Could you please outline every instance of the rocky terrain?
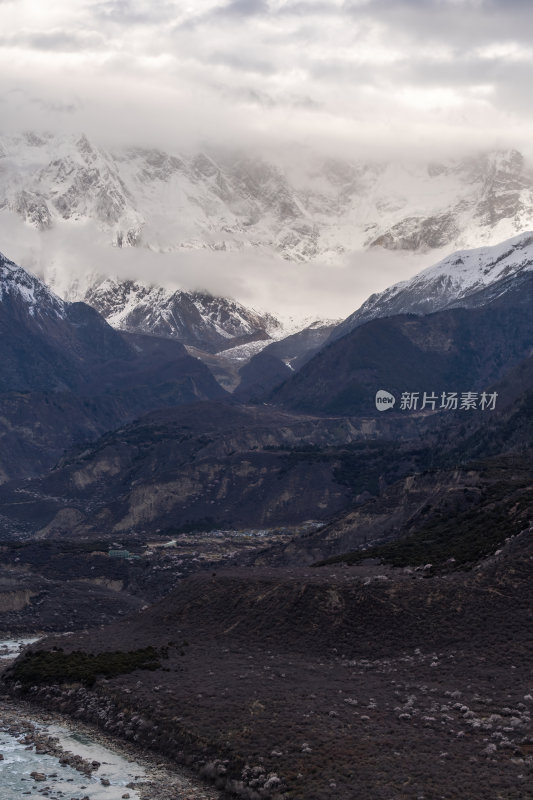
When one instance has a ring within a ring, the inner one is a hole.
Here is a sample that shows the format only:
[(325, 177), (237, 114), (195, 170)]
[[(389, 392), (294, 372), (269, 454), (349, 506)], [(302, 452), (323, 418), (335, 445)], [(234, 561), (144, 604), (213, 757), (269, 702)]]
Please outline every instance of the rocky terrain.
[(365, 560), (378, 558), (398, 566), (427, 567), (434, 571), (471, 564), (498, 548), (507, 538), (528, 527), (533, 504), (533, 486), (531, 466), (532, 453), (531, 449), (511, 454), (467, 462), (448, 470), (427, 470), (417, 475), (411, 474), (381, 491), (378, 496), (355, 504), (346, 512), (337, 514), (327, 525), (288, 542), (253, 554), (250, 560), (255, 564), (295, 565), (321, 563), (358, 563)]
[[(316, 569), (218, 571), (189, 578), (170, 596), (122, 624), (94, 633), (46, 641), (28, 651), (5, 677), (10, 691), (41, 706), (58, 708), (79, 719), (97, 722), (114, 735), (135, 741), (193, 767), (231, 796), (250, 798), (352, 798), (360, 793), (381, 800), (419, 797), (526, 800), (532, 792), (532, 700), (530, 583), (532, 566), (531, 531), (525, 530), (472, 570), (431, 577), (410, 570), (381, 567), (324, 567)], [(81, 654), (131, 649), (150, 645), (160, 652), (160, 669), (129, 672), (113, 677), (96, 674), (93, 686), (65, 683), (54, 664), (80, 663)]]
[[(349, 561), (358, 561), (360, 557), (387, 557), (391, 563), (424, 565), (429, 562), (440, 564), (450, 558), (469, 563), (478, 559), (528, 524), (532, 498), (531, 443), (533, 439), (533, 359), (532, 355), (508, 372), (496, 388), (501, 406), (489, 418), (476, 416), (466, 419), (460, 410), (443, 419), (434, 414), (418, 420), (420, 441), (393, 441), (356, 442), (345, 447), (336, 472), (337, 480), (352, 489), (352, 500), (346, 511), (341, 511), (323, 528), (253, 556), (257, 564), (307, 564), (336, 556), (341, 559), (350, 550)], [(397, 549), (394, 541), (398, 539), (405, 543)]]
[[(331, 517), (361, 507), (363, 516), (376, 514), (376, 524), (361, 527), (368, 539), (381, 538), (400, 521), (381, 523), (404, 497), (408, 517), (421, 496), (407, 491), (409, 485), (422, 487), (428, 504), (439, 506), (436, 498), (451, 486), (479, 501), (485, 466), (463, 467), (473, 460), (520, 452), (531, 440), (531, 395), (533, 375), (530, 356), (508, 372), (494, 388), (500, 405), (493, 411), (389, 412), (372, 417), (332, 417), (289, 414), (270, 407), (219, 403), (193, 404), (153, 413), (65, 455), (51, 471), (41, 477), (0, 486), (2, 538), (9, 540), (34, 536), (48, 538), (115, 539), (192, 530), (293, 525), (312, 519), (327, 522)], [(334, 551), (314, 549), (312, 558), (326, 557)], [(472, 492), (470, 469), (479, 474)], [(429, 477), (418, 480), (416, 475), (431, 470)]]
[[(157, 336), (115, 330), (89, 305), (63, 301), (34, 276), (1, 258), (0, 353), (4, 361), (0, 399), (0, 628), (7, 634), (50, 634), (28, 648), (1, 676), (4, 695), (89, 724), (158, 756), (191, 768), (226, 796), (253, 800), (352, 800), (357, 796), (381, 800), (529, 800), (533, 791), (533, 680), (531, 652), (533, 351), (528, 237), (494, 250), (483, 266), (472, 253), (462, 264), (441, 264), (414, 289), (398, 288), (366, 309), (372, 317), (326, 345), (330, 331), (319, 325), (265, 349), (240, 370), (227, 368), (228, 383), (242, 382), (233, 399), (167, 329)], [(106, 162), (113, 193), (103, 192), (97, 152), (88, 142), (74, 143), (68, 168), (56, 164), (65, 193), (55, 195), (55, 209), (75, 222), (88, 213), (97, 194), (118, 233), (129, 196), (110, 155)], [(440, 284), (445, 309), (422, 315), (423, 305), (392, 317), (395, 307)], [(269, 182), (278, 219), (292, 217), (290, 202), (268, 172), (258, 170), (253, 180)], [(198, 159), (195, 172), (222, 187), (211, 160)], [(377, 390), (393, 391), (398, 403), (383, 414), (376, 405)], [(92, 167), (84, 176), (85, 206), (77, 197), (79, 157)], [(507, 211), (522, 191), (519, 178), (503, 203)], [(455, 391), (466, 403), (448, 408), (442, 399)], [(493, 197), (482, 213), (497, 220), (499, 206)], [(403, 392), (418, 396), (419, 404), (401, 405)], [(183, 170), (183, 164), (156, 161), (162, 169)], [(514, 155), (504, 169), (525, 171)], [(238, 344), (251, 356), (258, 342)], [(214, 305), (212, 322), (227, 307)], [(137, 167), (146, 155), (131, 155)]]
[[(33, 644), (4, 675), (4, 691), (39, 708), (59, 711), (194, 770), (227, 796), (259, 800), (346, 798), (364, 794), (377, 800), (434, 798), (528, 800), (533, 789), (533, 673), (531, 669), (532, 496), (530, 387), (531, 357), (512, 370), (501, 383), (503, 406), (487, 424), (454, 424), (410, 441), (357, 440), (336, 454), (337, 481), (351, 491), (352, 507), (326, 525), (254, 553), (243, 553), (239, 567), (223, 559), (186, 572), (168, 595), (118, 623)], [(59, 578), (74, 565), (61, 541), (3, 547), (6, 566), (20, 552), (49, 577)], [(254, 421), (254, 436), (269, 436), (275, 427), (291, 440), (293, 418), (269, 409), (270, 425), (261, 430), (262, 409), (234, 407), (233, 435), (252, 436), (242, 426), (246, 415)], [(153, 591), (161, 572), (143, 576), (138, 564), (117, 567), (109, 560), (96, 572)], [(286, 451), (287, 466), (301, 464), (309, 477), (314, 464), (328, 463), (328, 447)], [(97, 552), (75, 569), (89, 571), (103, 560)], [(498, 453), (465, 463), (465, 456), (485, 449)], [(214, 405), (207, 416), (214, 432), (221, 427)], [(180, 425), (191, 425), (193, 410), (182, 407)], [(313, 425), (313, 418), (300, 418), (299, 438)], [(132, 426), (130, 444), (142, 445), (139, 429)], [(409, 477), (393, 482), (400, 464), (410, 472)], [(227, 441), (223, 435), (206, 445), (224, 449)], [(161, 427), (162, 441), (178, 437)], [(323, 419), (317, 429), (325, 445)], [(436, 452), (429, 444), (432, 435), (439, 444)], [(435, 469), (441, 460), (454, 466)], [(219, 407), (226, 420), (230, 406)]]
[(310, 523), (303, 526), (256, 530), (204, 530), (172, 531), (166, 535), (156, 534), (147, 539), (127, 533), (122, 540), (111, 542), (103, 540), (51, 540), (3, 541), (0, 545), (0, 634), (6, 637), (21, 636), (28, 632), (73, 631), (101, 625), (135, 612), (169, 593), (186, 577), (203, 569), (212, 570), (270, 545), (282, 543), (317, 526)]
[(33, 132), (1, 137), (0, 209), (15, 214), (39, 230), (46, 231), (67, 222), (72, 226), (94, 223), (115, 246), (145, 246), (164, 252), (190, 249), (271, 251), (293, 261), (334, 260), (346, 252), (373, 246), (414, 251), (491, 244), (532, 227), (533, 205), (533, 170), (517, 150), (487, 152), (435, 163), (406, 162), (394, 163), (320, 158), (313, 154), (286, 162), (283, 158), (270, 160), (252, 153), (226, 152), (178, 153), (139, 148), (107, 149), (83, 135), (61, 136)]
[[(39, 478), (0, 486), (2, 538), (13, 539), (30, 536), (47, 537), (117, 538), (136, 532), (150, 534), (187, 525), (238, 528), (245, 526), (262, 527), (299, 523), (309, 519), (325, 519), (345, 505), (352, 490), (336, 480), (335, 471), (339, 463), (339, 446), (374, 436), (391, 437), (389, 422), (291, 415), (269, 408), (223, 403), (198, 403), (154, 413), (101, 438), (95, 445), (83, 446), (67, 454), (53, 469)], [(407, 418), (402, 428), (407, 439), (419, 437), (416, 424)], [(334, 449), (328, 457), (321, 456), (321, 450), (330, 446)]]
[[(83, 798), (98, 797), (112, 798), (117, 796), (145, 800), (174, 800), (184, 798), (191, 800), (216, 800), (220, 795), (216, 790), (197, 780), (183, 769), (178, 773), (172, 763), (124, 742), (117, 748), (117, 741), (102, 732), (86, 726), (79, 722), (75, 725), (66, 717), (59, 718), (60, 726), (58, 730), (58, 715), (39, 711), (35, 707), (23, 702), (15, 702), (4, 696), (0, 696), (0, 732), (15, 740), (27, 759), (30, 752), (40, 769), (35, 769), (19, 782), (20, 792), (29, 785), (40, 795), (51, 798), (65, 798), (65, 789), (81, 794)], [(125, 757), (123, 764), (141, 774), (131, 774), (129, 783), (116, 781), (123, 776), (107, 770), (118, 761)], [(95, 750), (105, 763), (66, 749), (70, 746), (75, 750), (79, 740), (90, 743), (89, 750)], [(65, 735), (70, 731), (77, 737), (77, 741)], [(19, 751), (15, 756), (20, 764), (23, 759)], [(72, 777), (78, 772), (78, 779)]]

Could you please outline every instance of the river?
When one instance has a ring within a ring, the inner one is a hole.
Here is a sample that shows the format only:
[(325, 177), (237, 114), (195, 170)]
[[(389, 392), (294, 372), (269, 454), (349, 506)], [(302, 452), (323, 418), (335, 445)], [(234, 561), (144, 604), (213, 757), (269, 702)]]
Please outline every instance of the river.
[[(171, 798), (176, 799), (215, 800), (219, 793), (196, 782), (193, 778), (151, 761), (143, 764), (122, 752), (119, 743), (116, 748), (100, 741), (102, 737), (81, 725), (62, 724), (49, 715), (34, 713), (25, 705), (0, 697), (0, 757), (0, 800), (19, 800), (23, 797), (33, 800), (42, 800), (43, 796), (55, 800), (138, 800)], [(0, 639), (0, 665), (6, 665), (26, 646), (40, 638), (27, 636), (19, 639)], [(88, 775), (72, 767), (72, 755), (81, 757), (86, 764), (99, 763)], [(52, 751), (59, 746), (69, 757), (70, 763), (60, 763), (61, 752), (54, 754), (39, 752), (42, 742), (51, 743)]]

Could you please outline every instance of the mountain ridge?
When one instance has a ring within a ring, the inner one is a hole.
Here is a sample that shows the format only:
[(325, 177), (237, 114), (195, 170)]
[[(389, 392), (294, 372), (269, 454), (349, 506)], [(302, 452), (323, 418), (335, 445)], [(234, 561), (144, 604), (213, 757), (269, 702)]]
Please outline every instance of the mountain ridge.
[(116, 246), (147, 246), (162, 253), (184, 249), (265, 250), (294, 261), (335, 260), (345, 252), (372, 247), (422, 252), (437, 248), (489, 244), (533, 226), (533, 169), (516, 149), (494, 151), (432, 163), (325, 159), (317, 155), (296, 164), (234, 152), (198, 153), (190, 155), (140, 147), (105, 149), (82, 134), (64, 137), (33, 133), (2, 137), (0, 208), (11, 210), (38, 230), (46, 231), (64, 219), (75, 225), (92, 219)]
[[(533, 272), (527, 271), (520, 281), (514, 281), (505, 293), (495, 297), (489, 303), (470, 309), (461, 307), (444, 309), (427, 315), (404, 314), (374, 318), (327, 344), (295, 374), (268, 396), (268, 402), (293, 411), (328, 414), (380, 414), (375, 405), (376, 392), (385, 389), (399, 398), (403, 393), (429, 393), (483, 391), (502, 376), (504, 371), (530, 355), (533, 346), (531, 316), (531, 294), (533, 290)], [(394, 416), (403, 413), (397, 404), (388, 414)]]
[(176, 339), (187, 345), (203, 348), (209, 352), (214, 352), (248, 342), (266, 340), (282, 328), (280, 324), (271, 314), (256, 312), (229, 298), (216, 297), (205, 292), (175, 291), (137, 281), (115, 279), (108, 277), (89, 286), (84, 294), (84, 301), (98, 310), (112, 326), (118, 329), (135, 333), (143, 333)]
[(202, 362), (189, 355), (184, 345), (174, 340), (121, 332), (112, 328), (96, 310), (83, 303), (67, 303), (59, 298), (37, 278), (0, 255), (0, 358), (2, 362), (0, 377), (0, 440), (3, 445), (0, 455), (0, 474), (4, 480), (51, 465), (66, 447), (85, 438), (90, 438), (150, 410), (200, 399), (224, 398), (226, 394)]
[(533, 232), (527, 231), (493, 246), (455, 252), (408, 279), (392, 285), (383, 291), (372, 295), (355, 311), (336, 327), (329, 338), (334, 341), (360, 325), (371, 320), (406, 313), (412, 313), (421, 315), (455, 307), (472, 308), (491, 301), (499, 293), (503, 294), (508, 289), (512, 289), (517, 280), (533, 270)]

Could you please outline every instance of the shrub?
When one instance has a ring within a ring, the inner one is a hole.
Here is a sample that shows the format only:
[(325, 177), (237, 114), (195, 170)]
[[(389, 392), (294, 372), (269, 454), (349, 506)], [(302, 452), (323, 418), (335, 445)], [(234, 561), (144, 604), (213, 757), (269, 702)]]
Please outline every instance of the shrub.
[(93, 654), (78, 650), (66, 654), (62, 649), (51, 651), (41, 650), (28, 652), (19, 658), (5, 676), (5, 681), (18, 681), (24, 685), (80, 682), (88, 686), (93, 686), (98, 676), (110, 678), (139, 669), (157, 670), (161, 668), (158, 651), (152, 647), (131, 651), (116, 651)]

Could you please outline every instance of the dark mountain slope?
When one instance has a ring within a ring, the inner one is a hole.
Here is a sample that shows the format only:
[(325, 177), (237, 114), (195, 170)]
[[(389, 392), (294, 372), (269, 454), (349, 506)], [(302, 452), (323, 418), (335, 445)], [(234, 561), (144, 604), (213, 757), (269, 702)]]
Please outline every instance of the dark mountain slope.
[[(422, 498), (445, 488), (457, 468), (467, 475), (466, 461), (519, 451), (533, 441), (532, 423), (533, 376), (530, 357), (491, 389), (498, 393), (502, 406), (493, 412), (466, 414), (462, 411), (423, 416), (382, 414), (377, 419), (340, 417), (334, 418), (292, 415), (269, 407), (211, 403), (199, 403), (153, 413), (100, 439), (95, 444), (70, 452), (49, 475), (37, 480), (6, 486), (0, 493), (3, 511), (2, 536), (27, 535), (40, 531), (40, 535), (112, 536), (132, 530), (146, 534), (193, 524), (202, 527), (257, 527), (299, 523), (311, 518), (326, 520), (356, 503), (357, 513), (371, 517), (348, 547), (402, 531), (389, 521), (392, 506), (413, 503), (435, 502)], [(344, 550), (328, 548), (328, 530), (314, 534), (310, 556), (307, 539), (265, 555), (268, 562), (284, 563), (284, 559), (309, 562)], [(416, 475), (430, 469), (433, 475), (419, 483)], [(397, 481), (402, 481), (389, 495), (383, 493)], [(412, 495), (406, 487), (413, 481), (417, 489)], [(370, 512), (370, 498), (378, 510)], [(518, 384), (523, 393), (514, 397)]]
[[(346, 446), (336, 473), (339, 481), (352, 488), (352, 506), (332, 519), (326, 526), (252, 556), (251, 561), (257, 564), (295, 565), (309, 564), (359, 549), (350, 560), (358, 561), (364, 548), (373, 557), (382, 553), (397, 563), (425, 563), (455, 557), (457, 562), (471, 559), (496, 548), (498, 543), (527, 525), (533, 514), (533, 355), (506, 373), (501, 381), (489, 389), (498, 393), (499, 407), (495, 412), (467, 417), (462, 411), (417, 420), (421, 436), (419, 443), (399, 442), (352, 443)], [(396, 541), (400, 543), (382, 551), (374, 549), (375, 543)], [(403, 472), (394, 478), (394, 466)], [(375, 453), (367, 448), (375, 444)]]
[(0, 377), (0, 392), (13, 391), (74, 390), (87, 389), (91, 384), (90, 369), (110, 359), (134, 359), (134, 353), (121, 336), (115, 331), (90, 307), (80, 303), (66, 304), (50, 292), (41, 282), (0, 255), (0, 355), (3, 367)]
[(282, 359), (271, 353), (268, 347), (263, 351), (257, 354), (239, 370), (240, 382), (233, 395), (244, 402), (253, 402), (268, 395), (273, 390), (292, 376), (293, 371)]
[(82, 303), (67, 304), (53, 294), (42, 282), (3, 257), (0, 257), (0, 356), (3, 366), (0, 376), (0, 475), (4, 479), (33, 474), (54, 463), (65, 448), (85, 439), (90, 439), (147, 411), (200, 399), (223, 398), (226, 394), (200, 360), (191, 357), (180, 343), (154, 337), (121, 333), (112, 329), (97, 312)]
[(306, 328), (279, 341), (273, 342), (253, 357), (240, 370), (240, 383), (234, 394), (245, 402), (253, 401), (258, 398), (263, 397), (307, 363), (320, 348), (334, 328), (333, 324), (316, 322)]
[(429, 393), (483, 391), (500, 378), (504, 372), (530, 355), (533, 344), (533, 275), (529, 272), (522, 282), (484, 307), (472, 309), (452, 309), (421, 317), (411, 315), (377, 319), (367, 323), (322, 350), (295, 375), (270, 396), (274, 403), (289, 409), (314, 413), (359, 414), (377, 413), (374, 398), (378, 389), (386, 389), (397, 397), (396, 407), (387, 414), (399, 414), (399, 399), (403, 392)]
[(338, 515), (324, 528), (298, 537), (287, 544), (277, 546), (253, 556), (253, 564), (282, 566), (320, 563), (327, 559), (357, 563), (365, 558), (385, 558), (387, 562), (400, 566), (423, 566), (429, 563), (435, 567), (452, 569), (469, 564), (497, 550), (506, 539), (527, 527), (533, 513), (533, 473), (531, 467), (533, 451), (529, 450), (518, 454), (481, 459), (447, 470), (433, 470), (411, 475), (386, 488), (381, 494)]
[[(114, 536), (131, 530), (147, 533), (193, 523), (223, 527), (259, 527), (302, 522), (311, 518), (325, 519), (346, 505), (353, 490), (335, 478), (347, 443), (382, 438), (387, 440), (401, 432), (413, 449), (419, 445), (416, 421), (407, 418), (392, 427), (388, 420), (330, 419), (292, 415), (270, 408), (211, 402), (183, 406), (150, 414), (101, 438), (97, 443), (69, 452), (47, 476), (0, 488), (2, 536), (26, 535), (40, 531), (39, 535)], [(394, 476), (413, 465), (409, 454), (402, 466), (393, 465)], [(387, 458), (375, 442), (376, 469)], [(375, 470), (369, 472), (369, 480), (375, 481)]]
[[(125, 389), (124, 380), (128, 384), (150, 382), (158, 370), (162, 371), (160, 380), (168, 381), (174, 375), (186, 374), (185, 365), (199, 381), (203, 379), (205, 386), (211, 385), (213, 396), (224, 396), (223, 392), (209, 378), (209, 372), (196, 359), (192, 359), (180, 343), (149, 336), (121, 333), (112, 328), (94, 309), (82, 303), (64, 303), (35, 278), (0, 255), (0, 333), (0, 355), (4, 366), (0, 380), (0, 391), (57, 391), (70, 390), (82, 395), (97, 395), (101, 390)], [(181, 369), (171, 366), (179, 361)]]

